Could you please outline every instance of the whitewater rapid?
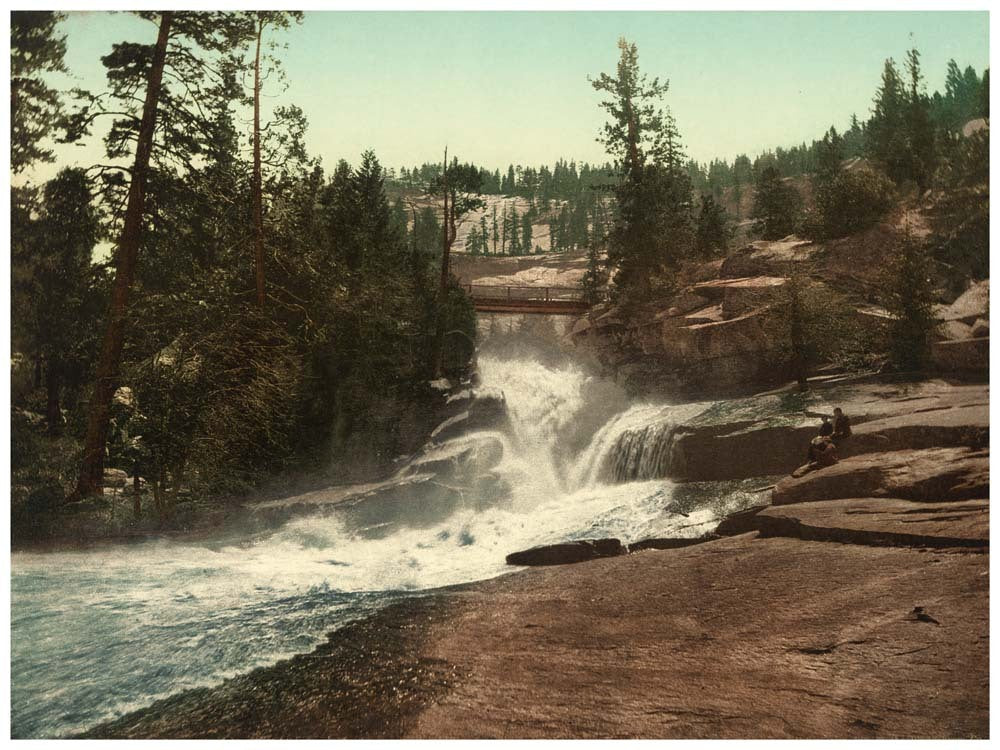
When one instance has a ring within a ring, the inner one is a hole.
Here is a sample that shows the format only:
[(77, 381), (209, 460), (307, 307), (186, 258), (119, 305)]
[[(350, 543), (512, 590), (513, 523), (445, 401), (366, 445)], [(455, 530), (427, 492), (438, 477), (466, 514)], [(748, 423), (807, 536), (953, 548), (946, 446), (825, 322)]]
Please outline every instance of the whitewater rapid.
[(625, 543), (652, 536), (692, 536), (710, 529), (718, 513), (708, 506), (683, 513), (671, 511), (674, 484), (647, 468), (612, 481), (639, 433), (653, 425), (659, 436), (708, 405), (632, 404), (614, 387), (571, 364), (550, 368), (529, 359), (512, 360), (483, 356), (479, 364), (483, 386), (503, 391), (511, 418), (500, 463), (494, 469), (511, 491), (488, 508), (473, 501), (434, 526), (400, 527), (381, 539), (355, 534), (338, 514), (297, 517), (264, 536), (219, 545), (158, 541), (86, 551), (13, 554), (11, 579), (12, 733), (14, 737), (54, 737), (82, 729), (184, 689), (217, 683), (226, 677), (313, 648), (330, 630), (402, 597), (443, 586), (492, 577), (509, 571), (504, 555), (534, 545), (587, 537), (617, 537)]

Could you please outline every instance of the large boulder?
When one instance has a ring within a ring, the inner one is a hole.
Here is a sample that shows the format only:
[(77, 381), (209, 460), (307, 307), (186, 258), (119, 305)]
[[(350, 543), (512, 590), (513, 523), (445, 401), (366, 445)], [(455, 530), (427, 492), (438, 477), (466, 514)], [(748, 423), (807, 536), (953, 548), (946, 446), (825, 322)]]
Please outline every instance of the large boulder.
[(127, 474), (124, 470), (113, 468), (105, 468), (103, 478), (103, 486), (107, 488), (121, 488), (126, 486), (129, 478)]
[(965, 292), (949, 305), (938, 306), (935, 311), (936, 317), (942, 322), (959, 321), (971, 325), (975, 323), (977, 319), (989, 319), (989, 279), (972, 283)]
[(374, 483), (334, 486), (289, 497), (263, 502), (252, 506), (254, 518), (270, 526), (287, 520), (295, 516), (336, 513), (342, 517), (348, 530), (372, 537), (382, 537), (393, 533), (400, 525), (422, 527), (438, 524), (465, 504), (461, 490), (442, 484), (432, 474), (415, 474)]
[(691, 290), (698, 295), (721, 304), (724, 319), (729, 319), (746, 313), (773, 302), (786, 282), (785, 277), (771, 276), (754, 276), (741, 278), (723, 279), (696, 284)]
[(503, 457), (504, 447), (500, 435), (486, 433), (454, 438), (440, 445), (432, 443), (419, 455), (408, 463), (398, 474), (403, 477), (421, 474), (430, 474), (450, 484), (462, 484), (470, 482), (495, 467)]
[(844, 498), (873, 497), (889, 497), (928, 502), (944, 502), (989, 497), (989, 452), (963, 447), (950, 447), (863, 454), (845, 459), (834, 465), (817, 470), (798, 478), (790, 477), (779, 482), (772, 493), (772, 504), (777, 505)]
[(453, 413), (433, 430), (430, 436), (431, 441), (435, 443), (443, 443), (456, 437), (476, 431), (502, 429), (507, 425), (508, 416), (505, 398), (501, 391), (494, 389), (465, 389), (448, 397), (447, 405)]
[(934, 331), (933, 334), (935, 340), (944, 341), (951, 341), (962, 340), (972, 338), (972, 326), (957, 320), (952, 320), (941, 323)]
[(520, 565), (531, 566), (568, 564), (606, 557), (610, 557), (626, 554), (627, 549), (617, 538), (604, 538), (574, 541), (540, 546), (506, 555), (506, 563), (510, 565)]
[[(722, 360), (744, 354), (756, 354), (773, 349), (775, 345), (769, 336), (764, 315), (759, 312), (752, 312), (728, 320), (701, 322), (677, 328), (671, 327), (664, 331), (661, 344), (666, 360), (671, 364), (684, 364), (693, 367), (699, 363), (706, 364), (708, 360)], [(701, 375), (716, 375), (704, 371)]]

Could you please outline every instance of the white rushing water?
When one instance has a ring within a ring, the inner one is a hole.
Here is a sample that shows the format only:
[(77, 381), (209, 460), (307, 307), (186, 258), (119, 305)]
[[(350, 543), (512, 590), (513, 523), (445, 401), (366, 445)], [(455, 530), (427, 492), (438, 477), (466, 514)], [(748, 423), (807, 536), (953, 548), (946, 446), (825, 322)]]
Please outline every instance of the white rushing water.
[(223, 545), (159, 541), (82, 551), (13, 554), (12, 559), (12, 734), (16, 737), (53, 737), (76, 731), (186, 688), (214, 684), (226, 677), (311, 648), (333, 628), (402, 596), (433, 588), (495, 576), (510, 570), (504, 563), (505, 554), (536, 545), (576, 538), (616, 536), (626, 543), (650, 536), (689, 536), (708, 530), (717, 512), (708, 507), (681, 514), (671, 512), (673, 485), (663, 477), (607, 485), (620, 462), (646, 463), (646, 469), (622, 475), (623, 479), (652, 475), (649, 466), (662, 464), (662, 447), (652, 459), (622, 457), (621, 439), (654, 424), (657, 436), (672, 423), (694, 416), (707, 405), (631, 405), (609, 397), (610, 388), (570, 364), (551, 369), (529, 359), (509, 361), (483, 356), (480, 369), (484, 385), (504, 391), (512, 424), (497, 472), (511, 490), (502, 501), (485, 507), (472, 501), (439, 523), (411, 527), (403, 523), (381, 539), (354, 533), (340, 515), (297, 517), (264, 536)]

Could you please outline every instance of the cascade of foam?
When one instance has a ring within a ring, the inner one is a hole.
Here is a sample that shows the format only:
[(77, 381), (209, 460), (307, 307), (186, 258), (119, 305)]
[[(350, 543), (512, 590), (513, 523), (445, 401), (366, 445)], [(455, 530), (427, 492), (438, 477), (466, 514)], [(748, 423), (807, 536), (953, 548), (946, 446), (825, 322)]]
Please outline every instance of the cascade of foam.
[(601, 481), (624, 482), (668, 477), (674, 435), (678, 425), (702, 412), (710, 404), (697, 402), (670, 406), (648, 404), (633, 406), (606, 423), (595, 435), (587, 449), (581, 454), (576, 463), (576, 486), (592, 486)]
[[(519, 549), (569, 539), (614, 536), (626, 543), (650, 536), (691, 534), (692, 524), (709, 523), (714, 512), (684, 516), (682, 532), (676, 517), (663, 512), (672, 500), (670, 482), (630, 480), (660, 474), (669, 457), (669, 431), (705, 405), (664, 406), (643, 404), (623, 409), (608, 387), (572, 364), (551, 368), (533, 360), (482, 356), (479, 363), (483, 384), (504, 391), (510, 418), (510, 434), (482, 433), (458, 438), (411, 468), (430, 471), (433, 463), (469, 453), (468, 464), (489, 466), (497, 452), (503, 456), (494, 468), (509, 495), (502, 502), (478, 505), (473, 497), (444, 517), (394, 525), (391, 534), (370, 537), (356, 533), (341, 514), (300, 516), (256, 538), (218, 545), (164, 541), (86, 551), (12, 555), (12, 723), (17, 736), (51, 736), (87, 725), (179, 690), (218, 682), (221, 678), (308, 649), (335, 625), (408, 592), (494, 576), (506, 572), (505, 555)], [(404, 493), (380, 500), (396, 510), (419, 503)]]

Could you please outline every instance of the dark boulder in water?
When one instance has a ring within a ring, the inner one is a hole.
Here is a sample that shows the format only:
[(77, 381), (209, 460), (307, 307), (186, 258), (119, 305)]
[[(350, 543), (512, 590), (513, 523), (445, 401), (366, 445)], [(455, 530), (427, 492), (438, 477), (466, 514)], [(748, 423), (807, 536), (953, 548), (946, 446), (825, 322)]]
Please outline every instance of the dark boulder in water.
[(649, 549), (660, 550), (665, 550), (678, 549), (695, 545), (714, 540), (720, 537), (715, 534), (707, 534), (707, 535), (696, 537), (680, 537), (654, 538), (644, 539), (628, 545), (627, 551), (631, 554), (637, 552)]
[(722, 520), (715, 530), (715, 534), (719, 536), (734, 536), (752, 532), (758, 530), (756, 515), (768, 507), (768, 505), (760, 504), (745, 509), (727, 516)]
[(531, 566), (569, 564), (594, 559), (622, 555), (627, 553), (627, 548), (616, 538), (581, 540), (540, 546), (506, 555), (506, 563), (510, 565), (524, 565)]

